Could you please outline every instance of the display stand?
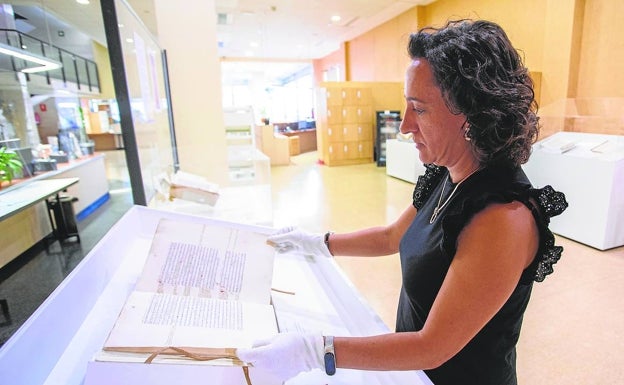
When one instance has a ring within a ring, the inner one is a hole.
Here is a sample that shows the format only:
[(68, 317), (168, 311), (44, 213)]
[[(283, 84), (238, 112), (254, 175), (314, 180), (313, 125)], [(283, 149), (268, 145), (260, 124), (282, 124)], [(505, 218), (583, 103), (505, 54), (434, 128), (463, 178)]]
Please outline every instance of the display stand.
[(419, 176), (425, 174), (425, 168), (422, 162), (419, 158), (418, 151), (412, 141), (403, 141), (396, 139), (390, 139), (386, 141), (386, 174), (415, 184)]
[[(175, 383), (196, 384), (235, 384), (239, 379), (233, 380), (218, 367), (191, 365), (143, 364), (103, 364), (92, 359), (102, 347), (126, 299), (140, 274), (158, 223), (161, 218), (183, 219), (203, 223), (221, 223), (216, 220), (134, 206), (121, 218), (83, 260), (11, 338), (0, 348), (0, 373), (13, 384), (52, 384), (79, 385), (87, 383), (126, 384), (134, 383), (159, 385)], [(367, 335), (387, 333), (388, 329), (367, 303), (363, 300), (332, 259), (281, 254), (276, 257), (273, 287), (296, 294), (274, 293), (273, 300), (281, 330), (301, 329), (341, 335)], [(421, 371), (393, 372), (356, 371), (339, 369), (337, 376), (327, 377), (319, 369), (286, 382), (290, 385), (322, 384), (432, 384)], [(237, 224), (242, 228), (248, 228), (267, 233), (272, 232), (271, 228)]]
[(560, 216), (552, 217), (550, 227), (553, 232), (560, 235), (601, 250), (617, 247), (624, 245), (624, 168), (624, 137), (620, 136), (567, 132), (561, 132), (535, 143), (529, 162), (522, 167), (535, 187), (550, 185), (555, 189), (564, 193), (569, 206)]

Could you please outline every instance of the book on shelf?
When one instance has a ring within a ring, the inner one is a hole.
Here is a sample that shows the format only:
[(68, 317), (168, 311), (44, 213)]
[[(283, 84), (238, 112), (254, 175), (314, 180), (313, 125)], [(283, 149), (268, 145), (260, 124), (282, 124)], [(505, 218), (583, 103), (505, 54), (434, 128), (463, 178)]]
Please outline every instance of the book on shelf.
[(161, 219), (156, 230), (145, 265), (134, 289), (128, 297), (114, 326), (110, 332), (101, 352), (95, 357), (96, 361), (179, 363), (197, 363), (208, 362), (213, 365), (239, 366), (243, 364), (233, 356), (237, 347), (251, 347), (253, 340), (270, 337), (279, 332), (270, 294), (273, 271), (274, 248), (266, 244), (266, 235), (225, 224), (207, 224), (181, 220)]

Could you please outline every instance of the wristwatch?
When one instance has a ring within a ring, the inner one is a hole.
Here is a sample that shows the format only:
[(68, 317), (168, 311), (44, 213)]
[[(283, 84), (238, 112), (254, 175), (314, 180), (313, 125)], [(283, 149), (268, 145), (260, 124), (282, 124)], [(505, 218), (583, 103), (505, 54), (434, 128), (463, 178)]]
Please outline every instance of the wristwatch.
[(334, 336), (324, 336), (324, 359), (325, 371), (327, 375), (334, 375), (336, 371), (336, 363), (334, 347)]

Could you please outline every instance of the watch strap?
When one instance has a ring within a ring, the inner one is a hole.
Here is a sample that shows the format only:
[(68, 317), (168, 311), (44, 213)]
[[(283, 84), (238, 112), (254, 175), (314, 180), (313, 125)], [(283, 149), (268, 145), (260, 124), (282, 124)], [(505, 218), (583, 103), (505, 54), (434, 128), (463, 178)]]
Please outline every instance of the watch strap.
[(336, 363), (334, 345), (334, 336), (324, 336), (324, 361), (325, 371), (327, 375), (334, 375), (336, 372)]
[(323, 241), (329, 253), (329, 254), (333, 256), (333, 254), (330, 249), (329, 244), (329, 240), (330, 236), (335, 232), (329, 231), (324, 234)]

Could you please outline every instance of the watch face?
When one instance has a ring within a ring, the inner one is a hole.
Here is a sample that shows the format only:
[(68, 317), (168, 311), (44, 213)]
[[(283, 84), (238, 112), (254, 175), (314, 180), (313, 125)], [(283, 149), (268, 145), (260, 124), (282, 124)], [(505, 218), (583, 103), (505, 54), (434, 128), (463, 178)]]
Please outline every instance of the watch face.
[(336, 366), (335, 357), (333, 353), (326, 353), (324, 354), (324, 358), (325, 370), (327, 375), (334, 375), (336, 371)]

